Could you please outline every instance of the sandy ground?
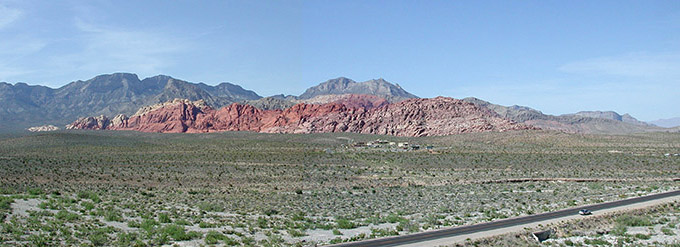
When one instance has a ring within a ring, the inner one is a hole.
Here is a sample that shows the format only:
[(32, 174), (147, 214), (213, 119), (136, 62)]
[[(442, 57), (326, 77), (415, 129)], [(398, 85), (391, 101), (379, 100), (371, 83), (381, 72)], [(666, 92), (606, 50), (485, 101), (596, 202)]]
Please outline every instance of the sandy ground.
[[(464, 242), (468, 239), (474, 240), (475, 239), (490, 237), (508, 233), (521, 231), (525, 228), (533, 228), (550, 224), (576, 219), (582, 219), (589, 216), (582, 216), (575, 214), (575, 215), (537, 222), (528, 224), (514, 226), (476, 233), (444, 238), (416, 243), (400, 245), (398, 246), (410, 247), (433, 246), (445, 246), (454, 244)], [(660, 204), (676, 201), (680, 201), (680, 196), (674, 196), (676, 197), (671, 197), (634, 204), (602, 210), (594, 211), (593, 214), (603, 214), (644, 208)]]
[(28, 211), (34, 211), (43, 210), (37, 207), (40, 204), (41, 200), (37, 199), (28, 199), (24, 200), (20, 199), (16, 199), (11, 205), (12, 211), (12, 216), (21, 217), (28, 217), (29, 215)]

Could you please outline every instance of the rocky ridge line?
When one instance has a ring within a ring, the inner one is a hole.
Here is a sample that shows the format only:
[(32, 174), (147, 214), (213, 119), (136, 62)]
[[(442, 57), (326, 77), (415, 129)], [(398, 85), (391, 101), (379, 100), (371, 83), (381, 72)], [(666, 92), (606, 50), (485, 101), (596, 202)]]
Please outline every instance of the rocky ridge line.
[(535, 129), (536, 128), (505, 119), (489, 109), (479, 107), (472, 103), (446, 97), (439, 97), (430, 99), (412, 99), (373, 108), (339, 103), (315, 104), (300, 103), (284, 110), (262, 110), (252, 106), (234, 103), (217, 110), (186, 100), (175, 100), (171, 103), (146, 111), (142, 114), (129, 117), (120, 114), (111, 120), (104, 116), (80, 118), (67, 128), (71, 129), (93, 129), (130, 130), (146, 132), (183, 132), (196, 133), (226, 131), (250, 131), (268, 133), (312, 133), (345, 132), (402, 136), (437, 136), (473, 132), (501, 131)]

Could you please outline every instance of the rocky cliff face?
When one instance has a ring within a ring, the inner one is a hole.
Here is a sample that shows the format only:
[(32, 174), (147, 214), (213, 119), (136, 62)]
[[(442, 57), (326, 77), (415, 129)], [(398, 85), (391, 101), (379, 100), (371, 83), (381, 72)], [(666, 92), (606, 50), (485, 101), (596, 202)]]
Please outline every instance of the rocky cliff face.
[(270, 133), (301, 133), (346, 132), (403, 136), (434, 136), (473, 132), (500, 131), (530, 129), (534, 128), (523, 124), (518, 124), (503, 118), (488, 109), (479, 107), (471, 103), (451, 98), (438, 97), (431, 99), (413, 99), (391, 104), (383, 104), (378, 107), (371, 108), (359, 105), (351, 105), (339, 103), (313, 104), (300, 103), (284, 110), (262, 110), (250, 105), (232, 104), (218, 110), (185, 100), (178, 100), (128, 118), (124, 116), (118, 116), (115, 121), (103, 117), (77, 119), (69, 128), (90, 129), (132, 130), (147, 132), (185, 132), (250, 131)]

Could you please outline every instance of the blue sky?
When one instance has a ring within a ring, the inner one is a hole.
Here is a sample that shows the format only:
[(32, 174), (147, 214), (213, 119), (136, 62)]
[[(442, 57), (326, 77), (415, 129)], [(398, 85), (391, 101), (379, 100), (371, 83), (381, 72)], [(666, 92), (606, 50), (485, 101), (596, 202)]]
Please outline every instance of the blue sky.
[(207, 83), (232, 82), (265, 96), (281, 93), (299, 95), (307, 88), (329, 79), (344, 76), (359, 81), (382, 77), (421, 97), (448, 96), (458, 98), (473, 96), (504, 105), (526, 105), (551, 114), (571, 113), (581, 110), (612, 110), (646, 120), (680, 116), (680, 11), (680, 1), (200, 1), (128, 1), (0, 1), (0, 80), (12, 83), (21, 82), (59, 87), (71, 81), (89, 79), (96, 75), (117, 72), (134, 72), (142, 78), (162, 74), (190, 81)]

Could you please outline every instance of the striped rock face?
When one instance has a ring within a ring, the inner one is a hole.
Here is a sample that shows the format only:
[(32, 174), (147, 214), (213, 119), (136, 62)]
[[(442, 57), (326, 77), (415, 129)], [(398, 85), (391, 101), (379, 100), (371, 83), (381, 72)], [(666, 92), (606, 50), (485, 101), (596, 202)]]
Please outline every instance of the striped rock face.
[(283, 110), (262, 110), (252, 106), (235, 103), (216, 110), (204, 105), (197, 105), (189, 101), (177, 100), (130, 117), (116, 116), (115, 121), (103, 119), (82, 118), (71, 124), (72, 128), (85, 129), (133, 130), (147, 132), (187, 132), (192, 133), (226, 131), (249, 131), (269, 133), (311, 133), (346, 132), (403, 136), (437, 136), (473, 132), (503, 131), (532, 129), (536, 128), (509, 120), (501, 117), (493, 111), (468, 102), (446, 97), (438, 97), (429, 99), (411, 99), (391, 104), (381, 101), (365, 101), (349, 100), (352, 104), (341, 101), (323, 104), (300, 103)]

